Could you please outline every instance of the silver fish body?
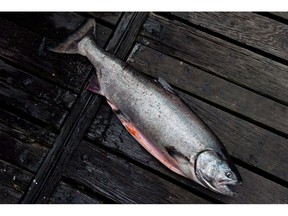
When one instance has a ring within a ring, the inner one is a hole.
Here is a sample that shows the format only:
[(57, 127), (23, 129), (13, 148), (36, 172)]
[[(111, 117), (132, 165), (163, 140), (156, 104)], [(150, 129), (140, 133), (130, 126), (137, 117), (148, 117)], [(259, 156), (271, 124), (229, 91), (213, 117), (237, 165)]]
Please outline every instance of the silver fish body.
[(208, 127), (186, 106), (169, 85), (163, 79), (154, 80), (147, 77), (138, 72), (124, 62), (109, 54), (98, 46), (90, 36), (84, 36), (83, 32), (87, 32), (96, 26), (94, 20), (89, 20), (88, 23), (71, 38), (53, 50), (57, 52), (71, 53), (75, 52), (87, 57), (95, 67), (97, 72), (97, 81), (91, 84), (90, 90), (96, 93), (103, 95), (128, 131), (142, 146), (171, 170), (217, 192), (228, 195), (233, 195), (232, 190), (227, 186), (236, 184), (240, 182), (240, 176), (234, 165), (230, 161), (229, 157), (220, 141)]

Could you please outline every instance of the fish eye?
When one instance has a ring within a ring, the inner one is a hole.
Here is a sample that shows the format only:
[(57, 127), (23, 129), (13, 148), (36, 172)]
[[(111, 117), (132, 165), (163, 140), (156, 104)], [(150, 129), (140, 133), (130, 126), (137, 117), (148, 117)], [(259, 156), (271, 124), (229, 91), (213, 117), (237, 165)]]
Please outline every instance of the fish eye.
[(232, 176), (232, 172), (229, 171), (224, 174), (229, 178), (233, 177)]

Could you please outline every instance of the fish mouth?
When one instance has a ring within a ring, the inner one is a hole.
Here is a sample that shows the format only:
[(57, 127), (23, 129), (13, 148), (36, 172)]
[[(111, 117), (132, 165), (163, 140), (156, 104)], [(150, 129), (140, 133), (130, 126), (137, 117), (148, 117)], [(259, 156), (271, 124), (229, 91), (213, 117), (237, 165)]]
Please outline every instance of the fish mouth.
[(206, 179), (205, 177), (199, 169), (196, 173), (196, 175), (199, 181), (205, 186), (213, 191), (226, 195), (231, 196), (236, 196), (237, 194), (235, 191), (235, 186), (236, 186), (240, 183), (236, 181), (225, 180), (219, 181), (221, 182), (216, 182), (212, 180)]
[[(194, 168), (196, 176), (198, 180), (202, 185), (211, 190), (218, 193), (230, 196), (234, 196), (238, 194), (235, 191), (235, 186), (239, 184), (241, 184), (242, 180), (238, 177), (237, 173), (233, 172), (235, 176), (235, 178), (231, 179), (221, 179), (223, 180), (218, 179), (218, 180), (208, 176), (203, 173), (201, 169), (199, 169), (198, 165), (200, 158), (199, 156), (204, 154), (205, 156), (205, 153), (214, 152), (211, 150), (204, 150), (200, 152), (199, 152), (197, 156), (194, 164)], [(203, 159), (202, 157), (202, 161), (203, 163)], [(215, 154), (217, 154), (216, 151)]]

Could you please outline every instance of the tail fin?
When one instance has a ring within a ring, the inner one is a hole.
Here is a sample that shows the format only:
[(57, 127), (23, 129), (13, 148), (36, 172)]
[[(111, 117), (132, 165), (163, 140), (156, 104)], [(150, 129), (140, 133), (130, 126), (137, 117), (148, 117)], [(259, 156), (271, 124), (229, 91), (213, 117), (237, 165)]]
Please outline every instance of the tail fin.
[(95, 37), (96, 35), (96, 22), (95, 20), (91, 18), (92, 19), (88, 19), (86, 23), (75, 32), (71, 35), (63, 42), (52, 48), (50, 48), (51, 51), (59, 53), (73, 54), (77, 54), (78, 52), (78, 42), (79, 42), (86, 36), (90, 36)]

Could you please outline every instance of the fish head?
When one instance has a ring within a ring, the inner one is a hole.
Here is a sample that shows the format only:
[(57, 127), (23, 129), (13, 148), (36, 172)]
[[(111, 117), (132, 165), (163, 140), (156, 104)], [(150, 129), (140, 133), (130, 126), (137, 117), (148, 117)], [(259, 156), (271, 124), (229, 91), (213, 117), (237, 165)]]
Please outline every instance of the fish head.
[(212, 150), (206, 150), (199, 153), (197, 157), (194, 165), (195, 173), (197, 178), (203, 185), (212, 190), (220, 193), (226, 195), (232, 196), (236, 194), (233, 190), (232, 187), (242, 182), (241, 178), (237, 170), (234, 165), (230, 163), (228, 159), (222, 155)]

